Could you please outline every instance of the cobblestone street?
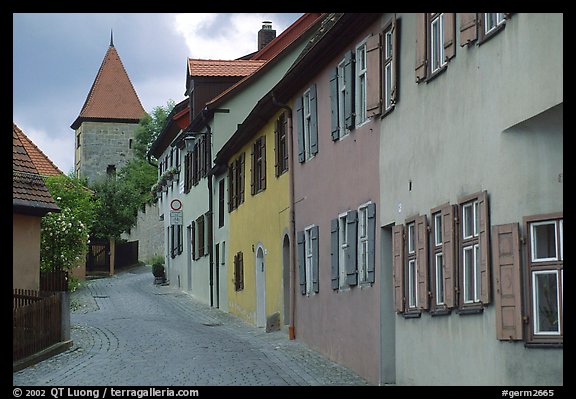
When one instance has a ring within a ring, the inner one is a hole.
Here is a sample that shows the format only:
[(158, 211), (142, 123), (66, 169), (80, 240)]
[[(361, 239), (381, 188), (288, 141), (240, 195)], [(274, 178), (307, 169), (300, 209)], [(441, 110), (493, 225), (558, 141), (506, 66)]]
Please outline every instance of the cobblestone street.
[(225, 312), (206, 306), (176, 288), (154, 285), (150, 266), (141, 266), (108, 278), (90, 280), (86, 286), (71, 294), (71, 337), (74, 345), (67, 351), (13, 374), (13, 385), (18, 386), (202, 386), (258, 385), (281, 386), (332, 385), (369, 385), (366, 381), (348, 369), (331, 361), (297, 341), (290, 341), (285, 331), (266, 333), (263, 328), (256, 328)]

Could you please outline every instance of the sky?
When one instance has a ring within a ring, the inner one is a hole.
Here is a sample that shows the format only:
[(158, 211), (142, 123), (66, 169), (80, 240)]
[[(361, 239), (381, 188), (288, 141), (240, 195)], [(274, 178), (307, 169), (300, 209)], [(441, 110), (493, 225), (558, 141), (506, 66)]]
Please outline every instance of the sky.
[(78, 116), (109, 46), (111, 30), (115, 47), (145, 110), (150, 113), (154, 107), (165, 106), (170, 99), (179, 102), (184, 99), (187, 58), (222, 59), (235, 59), (257, 50), (257, 32), (261, 29), (263, 21), (270, 21), (278, 36), (303, 13), (198, 13), (180, 14), (156, 13), (81, 13), (13, 13), (13, 122), (66, 174), (73, 170), (74, 158), (74, 130), (69, 127)]

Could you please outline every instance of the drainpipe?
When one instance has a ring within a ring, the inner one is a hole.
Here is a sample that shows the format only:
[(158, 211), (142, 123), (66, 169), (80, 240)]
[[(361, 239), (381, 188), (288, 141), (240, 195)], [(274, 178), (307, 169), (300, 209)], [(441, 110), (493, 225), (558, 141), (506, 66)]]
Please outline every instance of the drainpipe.
[(295, 340), (295, 334), (296, 282), (296, 244), (295, 213), (294, 190), (294, 178), (293, 143), (293, 137), (292, 110), (289, 105), (278, 102), (275, 96), (274, 92), (272, 92), (272, 100), (273, 104), (287, 111), (288, 116), (287, 127), (288, 151), (289, 155), (288, 159), (289, 163), (289, 193), (290, 215), (289, 229), (290, 233), (290, 273), (291, 277), (290, 308), (291, 313), (289, 329), (289, 340)]
[(207, 121), (205, 111), (204, 109), (202, 112), (202, 118), (205, 123), (207, 131), (206, 138), (207, 136), (207, 157), (210, 161), (210, 169), (207, 173), (208, 199), (209, 210), (208, 213), (210, 220), (209, 222), (212, 227), (210, 233), (208, 249), (209, 253), (209, 273), (210, 295), (210, 306), (213, 307), (213, 283), (214, 275), (213, 277), (214, 257), (213, 251), (214, 237), (213, 210), (213, 184), (212, 180), (213, 176), (210, 172), (212, 169), (212, 153), (211, 149), (212, 143), (211, 137), (212, 135), (212, 131)]

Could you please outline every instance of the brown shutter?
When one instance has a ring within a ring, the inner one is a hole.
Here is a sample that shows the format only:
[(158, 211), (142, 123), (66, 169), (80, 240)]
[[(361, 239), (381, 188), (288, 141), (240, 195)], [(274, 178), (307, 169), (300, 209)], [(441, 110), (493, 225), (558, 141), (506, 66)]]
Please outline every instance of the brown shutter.
[(448, 61), (455, 57), (456, 48), (456, 44), (455, 23), (455, 13), (444, 13), (444, 50), (445, 60)]
[(242, 153), (239, 159), (239, 170), (237, 171), (238, 177), (239, 189), (239, 193), (236, 199), (238, 205), (244, 202), (245, 180), (244, 175), (245, 177), (245, 153)]
[(392, 236), (393, 244), (392, 242), (393, 260), (393, 282), (394, 304), (394, 310), (399, 313), (404, 313), (404, 225), (395, 225), (392, 229)]
[(417, 278), (418, 292), (417, 307), (425, 310), (429, 309), (428, 257), (428, 225), (426, 215), (416, 217), (415, 223), (416, 235), (416, 250)]
[(489, 263), (490, 256), (489, 252), (490, 248), (489, 241), (489, 210), (487, 192), (485, 191), (478, 196), (479, 207), (479, 236), (480, 258), (480, 272), (481, 276), (480, 299), (483, 304), (490, 303), (490, 261)]
[(276, 120), (274, 127), (274, 145), (275, 159), (274, 157), (275, 165), (274, 164), (275, 172), (275, 176), (278, 177), (281, 173), (281, 164), (282, 160), (280, 159), (281, 155), (280, 150), (280, 129), (281, 117)]
[(260, 143), (261, 164), (260, 175), (259, 177), (260, 179), (259, 185), (261, 190), (264, 190), (266, 187), (266, 136), (262, 136)]
[(469, 46), (475, 41), (477, 40), (477, 23), (478, 21), (476, 13), (460, 13), (460, 46), (462, 47), (466, 45)]
[(196, 235), (195, 228), (195, 221), (192, 221), (191, 224), (191, 255), (193, 260), (196, 260), (196, 244), (195, 239)]
[(381, 113), (382, 97), (381, 93), (382, 89), (381, 78), (382, 74), (381, 67), (381, 34), (374, 34), (367, 39), (367, 88), (367, 116), (370, 117), (377, 115)]
[(456, 271), (456, 255), (455, 216), (454, 205), (447, 204), (441, 209), (442, 227), (442, 242), (444, 287), (445, 287), (444, 296), (445, 305), (449, 308), (454, 308), (456, 305), (455, 296), (455, 290), (457, 286)]
[(494, 262), (495, 284), (496, 331), (498, 340), (522, 340), (523, 336), (522, 329), (523, 325), (522, 320), (520, 267), (520, 255), (519, 232), (518, 222), (510, 224), (493, 226), (492, 233), (492, 253)]
[(258, 149), (259, 144), (258, 139), (257, 141), (253, 143), (251, 153), (251, 168), (250, 177), (251, 193), (253, 196), (256, 192), (256, 178), (257, 180), (256, 173), (256, 164), (257, 164), (256, 160), (256, 156)]
[(416, 61), (415, 66), (416, 82), (419, 83), (426, 79), (427, 69), (427, 23), (426, 13), (416, 13)]

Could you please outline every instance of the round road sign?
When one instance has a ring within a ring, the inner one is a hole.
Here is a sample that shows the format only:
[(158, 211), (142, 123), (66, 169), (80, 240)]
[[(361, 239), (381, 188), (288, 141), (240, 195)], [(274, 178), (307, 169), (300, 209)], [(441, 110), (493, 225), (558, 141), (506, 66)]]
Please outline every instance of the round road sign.
[(178, 199), (173, 199), (170, 204), (171, 209), (175, 211), (177, 211), (181, 210), (182, 206), (182, 202)]

